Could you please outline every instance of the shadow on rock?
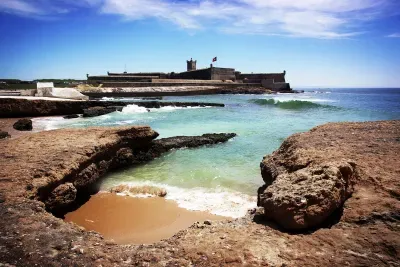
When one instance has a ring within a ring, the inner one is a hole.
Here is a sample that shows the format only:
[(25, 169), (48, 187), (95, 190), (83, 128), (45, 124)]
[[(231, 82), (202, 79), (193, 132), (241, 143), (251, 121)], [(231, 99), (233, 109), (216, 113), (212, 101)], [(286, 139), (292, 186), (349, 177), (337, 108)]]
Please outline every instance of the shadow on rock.
[(264, 212), (257, 212), (253, 217), (253, 222), (266, 226), (278, 231), (289, 234), (298, 235), (302, 234), (303, 235), (312, 234), (317, 231), (321, 229), (329, 229), (333, 227), (335, 225), (339, 223), (343, 215), (344, 208), (343, 206), (339, 208), (334, 212), (323, 222), (321, 224), (308, 229), (298, 229), (296, 230), (286, 229), (273, 220), (267, 218), (264, 214)]

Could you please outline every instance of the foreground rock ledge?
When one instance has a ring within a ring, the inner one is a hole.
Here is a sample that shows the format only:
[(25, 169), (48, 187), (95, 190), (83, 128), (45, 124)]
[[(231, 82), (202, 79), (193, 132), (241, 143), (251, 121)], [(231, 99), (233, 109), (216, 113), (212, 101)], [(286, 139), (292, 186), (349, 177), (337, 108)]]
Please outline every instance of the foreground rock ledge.
[[(336, 220), (335, 216), (339, 216), (345, 202), (353, 194), (355, 183), (364, 183), (367, 175), (366, 171), (381, 166), (388, 170), (395, 168), (400, 169), (398, 161), (389, 156), (394, 156), (392, 150), (399, 147), (399, 138), (395, 136), (400, 134), (398, 121), (390, 122), (333, 124), (317, 127), (307, 133), (293, 135), (285, 141), (279, 149), (272, 154), (265, 157), (261, 163), (261, 172), (265, 185), (258, 190), (258, 205), (264, 207), (266, 218), (273, 220), (283, 227), (289, 230), (303, 230), (317, 227), (324, 223), (329, 224)], [(380, 180), (380, 186), (384, 186), (391, 194), (398, 195), (398, 188), (393, 187), (393, 182), (398, 185), (399, 181), (390, 175), (385, 177), (371, 178)], [(380, 155), (388, 157), (387, 162), (383, 163)], [(395, 212), (398, 205), (393, 205)], [(372, 207), (361, 207), (366, 210)]]
[[(352, 195), (344, 204), (343, 214), (335, 225), (305, 234), (285, 234), (263, 219), (263, 214), (236, 220), (208, 224), (200, 223), (178, 233), (172, 238), (151, 245), (135, 246), (120, 246), (104, 240), (98, 233), (84, 231), (75, 225), (66, 223), (47, 212), (42, 201), (27, 198), (34, 190), (31, 185), (33, 181), (45, 179), (52, 181), (68, 169), (73, 169), (79, 161), (102, 147), (127, 141), (125, 137), (129, 132), (96, 130), (90, 133), (68, 130), (58, 131), (59, 139), (49, 132), (31, 135), (12, 140), (1, 141), (0, 158), (0, 263), (22, 266), (125, 266), (399, 266), (400, 243), (400, 195), (398, 155), (400, 148), (400, 121), (326, 124), (303, 134), (297, 134), (287, 139), (294, 144), (287, 148), (283, 146), (279, 149), (281, 156), (287, 153), (288, 157), (282, 157), (277, 169), (294, 161), (293, 170), (309, 162), (335, 162), (339, 159), (346, 159), (356, 164), (358, 174)], [(71, 183), (67, 182), (58, 190), (74, 194)], [(141, 128), (142, 137), (155, 135), (148, 128)], [(121, 156), (130, 154), (121, 152)]]
[[(235, 134), (206, 134), (202, 136), (190, 136), (166, 138), (153, 141), (159, 134), (147, 126), (134, 126), (132, 127), (75, 129), (66, 129), (44, 132), (30, 136), (3, 142), (4, 150), (0, 154), (3, 159), (0, 163), (4, 168), (1, 172), (9, 179), (14, 176), (19, 186), (13, 185), (13, 195), (42, 201), (48, 211), (60, 216), (86, 201), (90, 195), (95, 193), (99, 190), (95, 183), (109, 171), (117, 168), (151, 160), (172, 149), (186, 147), (196, 147), (224, 142), (236, 136)], [(7, 159), (12, 159), (16, 162), (23, 162), (24, 166), (15, 167), (13, 162)]]

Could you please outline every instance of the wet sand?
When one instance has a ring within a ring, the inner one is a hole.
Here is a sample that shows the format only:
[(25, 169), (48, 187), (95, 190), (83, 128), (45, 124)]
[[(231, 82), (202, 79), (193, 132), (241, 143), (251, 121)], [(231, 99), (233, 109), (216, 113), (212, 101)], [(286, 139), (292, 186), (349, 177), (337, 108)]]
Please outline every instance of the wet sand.
[(197, 221), (212, 220), (223, 220), (227, 217), (218, 216), (203, 212), (191, 211), (181, 208), (174, 202), (160, 197), (144, 198), (136, 198), (125, 196), (120, 196), (109, 193), (100, 193), (91, 197), (91, 199), (76, 211), (69, 213), (65, 216), (65, 221), (69, 222), (73, 222), (83, 227), (87, 230), (93, 230), (103, 235), (108, 240), (113, 240), (119, 244), (150, 244), (171, 237), (179, 231), (187, 228)]

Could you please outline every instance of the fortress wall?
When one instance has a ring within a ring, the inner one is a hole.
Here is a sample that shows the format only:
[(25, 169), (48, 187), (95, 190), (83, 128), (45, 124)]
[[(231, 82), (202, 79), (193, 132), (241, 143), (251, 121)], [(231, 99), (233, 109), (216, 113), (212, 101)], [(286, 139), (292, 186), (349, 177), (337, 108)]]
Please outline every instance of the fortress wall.
[(252, 82), (262, 83), (260, 82), (263, 80), (269, 80), (273, 79), (275, 83), (284, 82), (282, 83), (286, 82), (284, 73), (275, 73), (269, 74), (265, 73), (249, 74), (245, 74), (237, 73), (236, 78), (240, 80), (244, 80), (246, 79)]
[(192, 71), (185, 72), (179, 73), (174, 74), (171, 78), (174, 79), (184, 79), (207, 80), (211, 80), (211, 69), (209, 68), (205, 69), (203, 69)]
[(180, 86), (207, 86), (228, 87), (260, 87), (260, 84), (254, 84), (232, 83), (217, 82), (211, 81), (193, 82), (180, 82), (176, 83), (172, 81), (165, 83), (138, 82), (108, 82), (102, 83), (102, 88), (117, 88), (140, 87), (157, 87)]
[(224, 82), (220, 80), (197, 80), (179, 79), (153, 79), (152, 82), (155, 83), (191, 83), (215, 83), (219, 84)]
[(272, 89), (276, 91), (278, 91), (291, 90), (290, 85), (289, 83), (274, 83), (273, 87)]
[(148, 72), (130, 73), (112, 73), (108, 72), (108, 75), (111, 76), (143, 76), (147, 77), (150, 76), (154, 77), (158, 77), (162, 79), (168, 78), (166, 77), (169, 76), (165, 73), (159, 72)]
[(88, 79), (89, 82), (96, 82), (101, 83), (107, 81), (112, 81), (121, 82), (125, 81), (146, 82), (151, 82), (152, 79), (159, 78), (156, 76), (147, 76), (149, 77), (143, 76), (89, 76)]
[(236, 80), (235, 71), (235, 69), (229, 68), (219, 68), (213, 67), (211, 70), (211, 79), (214, 80)]

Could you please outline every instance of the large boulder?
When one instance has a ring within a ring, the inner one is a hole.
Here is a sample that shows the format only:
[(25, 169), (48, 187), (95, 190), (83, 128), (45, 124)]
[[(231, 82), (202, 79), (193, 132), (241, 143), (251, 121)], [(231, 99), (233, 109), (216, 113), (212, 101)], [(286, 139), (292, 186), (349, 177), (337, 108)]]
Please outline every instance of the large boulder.
[(32, 124), (32, 120), (28, 119), (21, 119), (14, 123), (13, 128), (20, 131), (31, 131), (33, 129)]
[(9, 133), (4, 131), (1, 131), (0, 129), (0, 139), (4, 139), (10, 137)]
[(286, 229), (291, 230), (300, 230), (313, 228), (321, 224), (331, 216), (336, 211), (341, 208), (346, 200), (353, 192), (353, 188), (355, 177), (354, 163), (344, 161), (334, 162), (330, 162), (317, 166), (309, 167), (292, 172), (288, 172), (278, 173), (278, 167), (274, 166), (270, 158), (266, 158), (262, 163), (262, 172), (266, 185), (259, 189), (258, 201), (258, 205), (264, 207), (265, 216), (269, 219), (273, 220)]
[[(285, 229), (294, 231), (312, 229), (336, 222), (345, 202), (353, 194), (355, 182), (360, 178), (358, 164), (353, 155), (345, 155), (342, 151), (346, 151), (345, 144), (340, 142), (336, 136), (331, 137), (336, 131), (322, 129), (317, 127), (306, 133), (295, 134), (286, 139), (282, 144), (279, 149), (264, 158), (260, 165), (262, 177), (265, 183), (258, 191), (258, 205), (264, 208), (266, 218), (274, 221)], [(330, 141), (334, 139), (337, 143)]]

